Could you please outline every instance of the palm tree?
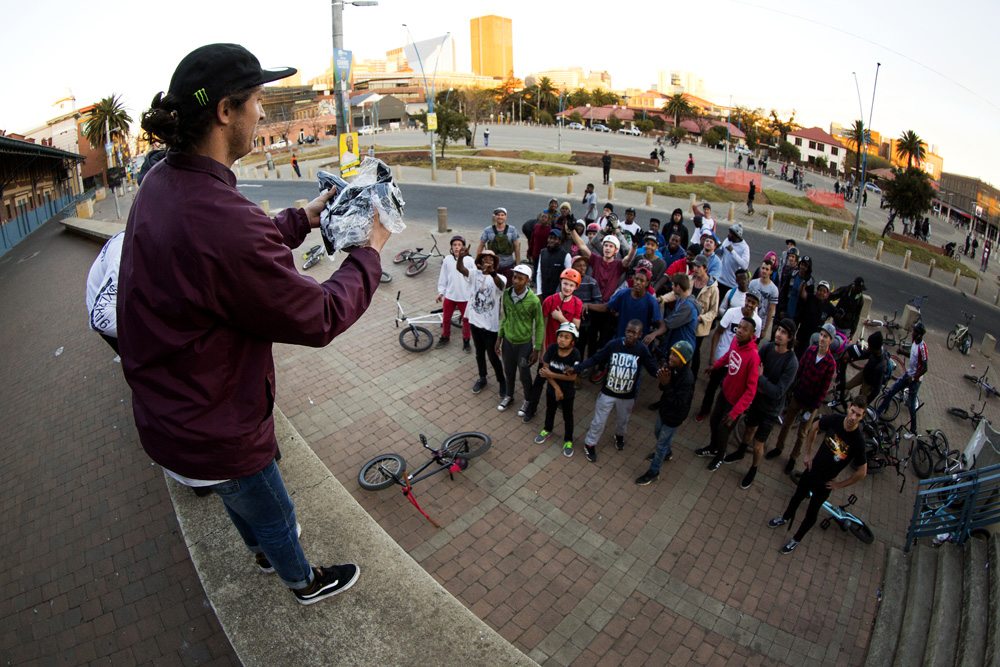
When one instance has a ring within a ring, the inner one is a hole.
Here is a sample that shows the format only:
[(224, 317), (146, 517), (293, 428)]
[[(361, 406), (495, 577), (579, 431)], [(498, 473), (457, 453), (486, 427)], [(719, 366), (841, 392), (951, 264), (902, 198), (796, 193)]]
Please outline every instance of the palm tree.
[(856, 167), (856, 171), (860, 176), (861, 168), (862, 153), (865, 149), (866, 137), (867, 132), (862, 120), (856, 120), (846, 134), (846, 138), (849, 144), (854, 146)]
[(776, 110), (772, 109), (770, 112), (771, 119), (768, 123), (773, 132), (779, 135), (781, 142), (787, 141), (787, 137), (788, 133), (794, 130), (797, 126), (794, 120), (796, 112), (793, 110), (788, 120), (784, 122), (780, 119)]
[[(84, 127), (84, 134), (92, 146), (96, 148), (111, 143), (124, 144), (129, 132), (129, 127), (133, 120), (122, 105), (120, 96), (113, 94), (95, 104)], [(104, 182), (108, 184), (108, 177), (107, 173), (109, 165), (106, 157), (104, 175)]]
[(912, 167), (914, 160), (918, 165), (926, 158), (926, 145), (915, 132), (911, 130), (906, 130), (896, 142), (896, 155), (901, 159), (906, 158), (908, 169)]
[(681, 92), (669, 97), (667, 102), (663, 108), (663, 111), (673, 116), (674, 120), (674, 126), (678, 128), (681, 118), (691, 115), (693, 108)]
[(558, 107), (559, 100), (558, 93), (559, 91), (550, 78), (543, 76), (537, 81), (536, 86), (539, 108), (550, 111), (554, 108)]

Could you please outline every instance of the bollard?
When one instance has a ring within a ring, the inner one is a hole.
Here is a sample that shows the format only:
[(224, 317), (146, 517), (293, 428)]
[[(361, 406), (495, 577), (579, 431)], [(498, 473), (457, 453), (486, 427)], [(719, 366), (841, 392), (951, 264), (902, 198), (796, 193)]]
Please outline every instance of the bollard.
[(932, 277), (936, 264), (936, 260), (932, 258), (929, 262), (928, 277)]
[(912, 252), (909, 250), (907, 250), (904, 255), (903, 263), (902, 268), (907, 271), (909, 268), (911, 257)]
[(731, 201), (727, 215), (727, 221), (730, 223), (734, 222), (735, 218), (735, 203)]
[(613, 183), (612, 183), (608, 185), (608, 201), (613, 201), (614, 199), (615, 188)]
[(266, 170), (262, 173), (264, 173), (264, 178), (265, 180), (269, 179), (270, 172), (268, 171), (270, 170)]
[(841, 247), (842, 251), (848, 249), (850, 232), (845, 229), (842, 234)]
[(313, 180), (315, 179), (315, 171), (313, 167), (308, 167), (307, 170), (307, 175), (308, 179)]
[(94, 197), (95, 201), (103, 201), (107, 196), (105, 187), (99, 187), (95, 190)]
[(978, 292), (980, 287), (980, 279), (977, 275), (975, 283), (973, 294), (978, 296)]
[(281, 171), (280, 167), (275, 167), (275, 173), (276, 179), (280, 180), (281, 178)]
[(875, 261), (881, 261), (884, 248), (884, 242), (880, 239), (877, 244), (875, 256)]
[(810, 241), (812, 240), (813, 236), (814, 220), (808, 219), (806, 227), (805, 240)]
[[(961, 269), (955, 269), (954, 274), (953, 282), (953, 286), (957, 287), (959, 284), (961, 276)], [(978, 284), (975, 288), (978, 289)]]
[(1000, 291), (999, 289), (996, 296), (994, 299), (994, 305), (1000, 305)]
[(76, 211), (77, 217), (87, 219), (92, 218), (94, 213), (94, 200), (88, 198), (83, 200), (82, 200), (76, 204)]
[(462, 166), (457, 166), (455, 170), (455, 177), (457, 186), (462, 184)]
[(988, 333), (987, 332), (984, 336), (980, 352), (981, 350), (982, 355), (988, 359), (990, 358), (992, 353), (996, 347), (996, 340), (994, 336)]
[(696, 201), (696, 194), (694, 193), (690, 193), (689, 196), (689, 202), (691, 206), (695, 205)]
[(653, 186), (646, 186), (646, 195), (645, 202), (646, 206), (652, 206), (653, 202)]
[(530, 191), (534, 191), (536, 187), (535, 178), (535, 172), (528, 172), (528, 187)]
[(573, 188), (574, 188), (572, 176), (567, 176), (567, 179), (566, 194), (573, 194)]
[(444, 233), (450, 231), (447, 226), (448, 211), (446, 207), (437, 207), (438, 223), (438, 233)]
[(769, 210), (767, 214), (767, 221), (766, 228), (769, 232), (774, 230), (774, 210)]
[(265, 214), (270, 215), (270, 209), (269, 200), (261, 200), (260, 204), (260, 208), (264, 211)]
[(306, 199), (297, 199), (294, 203), (294, 208), (299, 209), (304, 209), (308, 205), (309, 201)]
[(489, 183), (490, 187), (496, 187), (496, 172), (495, 168), (491, 167), (489, 171)]
[(393, 179), (396, 183), (401, 182), (403, 173), (403, 165), (398, 165), (392, 170), (393, 175)]

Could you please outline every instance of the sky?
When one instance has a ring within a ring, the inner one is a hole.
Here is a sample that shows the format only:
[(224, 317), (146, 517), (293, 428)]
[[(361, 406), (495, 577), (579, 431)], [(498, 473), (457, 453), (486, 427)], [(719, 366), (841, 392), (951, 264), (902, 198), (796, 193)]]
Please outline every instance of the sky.
[[(707, 96), (713, 102), (796, 112), (796, 121), (828, 130), (831, 122), (849, 125), (862, 114), (852, 72), (856, 72), (865, 121), (869, 118), (877, 62), (879, 69), (871, 127), (890, 138), (912, 129), (943, 156), (946, 171), (975, 176), (1000, 186), (1000, 74), (990, 48), (1000, 17), (1000, 3), (984, 0), (958, 0), (945, 4), (923, 0), (842, 0), (836, 3), (795, 0), (706, 0), (690, 3), (639, 0), (621, 8), (521, 0), (439, 0), (435, 2), (380, 0), (379, 7), (344, 7), (344, 45), (359, 58), (382, 58), (386, 50), (451, 32), (456, 42), (458, 64), (469, 71), (469, 18), (493, 13), (512, 19), (515, 74), (521, 78), (536, 71), (574, 66), (609, 71), (614, 89), (653, 87), (659, 70), (691, 70), (704, 80)], [(256, 54), (264, 67), (295, 66), (307, 80), (327, 68), (332, 48), (330, 3), (317, 0), (243, 0), (239, 3), (174, 0), (168, 3), (48, 0), (5, 12), (0, 62), (6, 85), (0, 104), (0, 129), (21, 133), (42, 124), (53, 115), (51, 104), (71, 90), (82, 107), (110, 94), (120, 94), (135, 121), (156, 93), (167, 88), (175, 65), (190, 50), (210, 42), (238, 42)]]

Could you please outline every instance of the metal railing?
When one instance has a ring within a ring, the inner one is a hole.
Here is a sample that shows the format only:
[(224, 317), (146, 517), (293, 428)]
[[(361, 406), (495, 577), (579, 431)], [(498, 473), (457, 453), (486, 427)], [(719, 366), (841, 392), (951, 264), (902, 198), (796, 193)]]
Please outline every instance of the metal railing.
[(904, 551), (909, 551), (915, 540), (922, 537), (932, 537), (939, 542), (947, 540), (960, 544), (964, 543), (974, 531), (984, 528), (1000, 521), (1000, 463), (982, 468), (977, 468), (941, 477), (920, 481), (914, 504), (914, 509), (907, 535)]

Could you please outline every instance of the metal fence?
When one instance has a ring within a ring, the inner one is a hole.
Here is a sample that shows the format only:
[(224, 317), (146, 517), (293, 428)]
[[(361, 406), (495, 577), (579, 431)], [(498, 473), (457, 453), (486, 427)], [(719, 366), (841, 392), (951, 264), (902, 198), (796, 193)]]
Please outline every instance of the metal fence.
[(47, 199), (38, 206), (33, 208), (21, 207), (17, 216), (0, 223), (0, 256), (9, 251), (35, 230), (67, 208), (88, 197), (92, 196), (94, 190), (89, 190), (79, 195), (68, 194), (54, 199)]
[(1000, 463), (937, 478), (920, 481), (904, 550), (908, 552), (915, 540), (922, 537), (934, 537), (937, 541), (949, 540), (960, 544), (965, 542), (972, 532), (1000, 522)]

